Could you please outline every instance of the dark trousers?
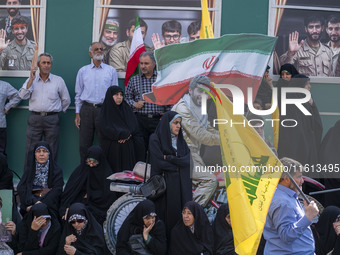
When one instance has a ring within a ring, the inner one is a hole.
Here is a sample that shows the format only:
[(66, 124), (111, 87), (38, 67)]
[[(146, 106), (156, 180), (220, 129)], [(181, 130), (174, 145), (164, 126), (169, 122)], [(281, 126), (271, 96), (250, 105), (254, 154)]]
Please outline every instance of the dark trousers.
[(94, 135), (96, 132), (98, 140), (100, 140), (100, 136), (98, 126), (99, 120), (99, 116), (101, 108), (99, 107), (94, 107), (93, 105), (83, 104), (80, 111), (80, 118), (79, 141), (79, 146), (81, 162), (83, 162), (85, 159), (87, 152), (88, 148), (92, 146), (94, 138)]
[(155, 130), (160, 120), (159, 118), (149, 118), (145, 116), (140, 115), (136, 115), (138, 121), (139, 127), (140, 132), (143, 137), (145, 146), (145, 152), (148, 151), (149, 143), (149, 138), (152, 133), (154, 133)]
[(41, 141), (44, 136), (44, 139), (49, 145), (52, 151), (55, 163), (57, 159), (59, 144), (59, 114), (50, 115), (46, 116), (42, 116), (31, 113), (28, 119), (28, 124), (26, 136), (26, 161), (27, 157), (29, 151), (34, 149), (35, 144), (40, 141)]
[(0, 153), (1, 153), (6, 156), (5, 150), (6, 150), (7, 134), (6, 128), (0, 128)]

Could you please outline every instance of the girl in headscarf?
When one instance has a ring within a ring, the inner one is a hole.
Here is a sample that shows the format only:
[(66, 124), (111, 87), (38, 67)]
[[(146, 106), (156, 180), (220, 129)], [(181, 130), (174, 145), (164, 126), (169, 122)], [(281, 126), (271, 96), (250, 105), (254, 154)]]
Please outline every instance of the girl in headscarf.
[(70, 206), (67, 219), (65, 223), (61, 237), (58, 251), (58, 255), (71, 255), (69, 254), (85, 255), (89, 254), (94, 255), (99, 255), (108, 254), (104, 237), (103, 229), (88, 210), (84, 204), (79, 203), (75, 203)]
[(136, 162), (144, 158), (144, 148), (143, 139), (138, 132), (138, 122), (131, 108), (125, 101), (123, 98), (123, 90), (118, 86), (111, 86), (107, 90), (99, 118), (99, 130), (102, 138), (100, 144), (108, 160), (113, 172), (117, 172), (125, 170), (132, 170)]
[(29, 213), (25, 215), (24, 219), (19, 223), (16, 231), (17, 233), (17, 240), (18, 244), (16, 254), (20, 251), (22, 255), (28, 254), (33, 255), (46, 255), (55, 254), (59, 244), (61, 231), (60, 225), (58, 219), (48, 210), (47, 206), (43, 203), (38, 203), (33, 205)]
[[(133, 238), (139, 238), (144, 245), (144, 249), (150, 253), (144, 253), (147, 254), (161, 255), (166, 254), (167, 249), (167, 245), (165, 227), (164, 223), (160, 220), (158, 218), (155, 210), (155, 206), (153, 202), (149, 200), (144, 200), (137, 205), (131, 212), (125, 220), (118, 232), (116, 249), (116, 253), (120, 255), (126, 255), (135, 254), (131, 249), (129, 242)], [(140, 236), (133, 236), (138, 235)]]
[(213, 224), (214, 242), (214, 255), (236, 255), (234, 245), (233, 235), (230, 220), (229, 207), (227, 203), (221, 205), (217, 212), (216, 217)]
[[(61, 205), (58, 213), (65, 219), (67, 210), (71, 204), (79, 202), (90, 205), (92, 213), (94, 213), (99, 223), (102, 223), (105, 219), (107, 210), (116, 199), (116, 194), (108, 189), (110, 184), (106, 178), (113, 173), (109, 166), (101, 148), (97, 146), (93, 146), (88, 149), (85, 161), (80, 164), (73, 172), (70, 177), (61, 196)], [(87, 178), (90, 174), (91, 178)]]
[(182, 218), (171, 231), (170, 247), (170, 255), (204, 255), (213, 254), (214, 241), (213, 236), (213, 232), (208, 219), (202, 207), (198, 203), (191, 201), (185, 204), (182, 214)]
[(169, 111), (163, 115), (156, 129), (154, 134), (151, 135), (149, 145), (151, 164), (151, 176), (158, 175), (163, 175), (166, 182), (166, 190), (164, 194), (155, 201), (157, 215), (166, 223), (168, 238), (171, 230), (180, 219), (182, 209), (185, 203), (192, 200), (192, 182), (190, 176), (190, 151), (185, 140), (184, 141), (181, 125), (182, 118), (177, 112)]
[(49, 209), (51, 209), (57, 212), (59, 207), (59, 201), (63, 186), (63, 175), (61, 169), (53, 159), (53, 155), (47, 142), (41, 141), (36, 144), (33, 149), (28, 154), (27, 162), (25, 167), (24, 172), (17, 189), (19, 194), (21, 206), (21, 211), (22, 215), (29, 211), (31, 207), (39, 201), (45, 203)]

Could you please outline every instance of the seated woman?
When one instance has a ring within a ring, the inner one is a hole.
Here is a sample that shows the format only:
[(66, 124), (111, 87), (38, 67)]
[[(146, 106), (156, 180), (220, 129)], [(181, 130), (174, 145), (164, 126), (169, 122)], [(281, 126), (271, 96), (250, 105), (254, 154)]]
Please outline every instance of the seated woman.
[(182, 214), (182, 218), (171, 231), (170, 247), (170, 255), (204, 255), (213, 254), (214, 239), (213, 238), (213, 232), (208, 219), (202, 207), (198, 203), (191, 201), (185, 204)]
[(94, 255), (98, 255), (109, 254), (106, 245), (103, 232), (103, 229), (88, 210), (84, 204), (79, 203), (75, 203), (70, 206), (68, 214), (67, 221), (64, 226), (60, 241), (58, 252), (57, 255), (87, 255), (89, 254)]
[(234, 245), (233, 235), (232, 231), (228, 204), (222, 204), (218, 210), (213, 224), (214, 242), (214, 255), (236, 255)]
[(164, 113), (156, 129), (154, 134), (151, 135), (150, 140), (149, 147), (151, 163), (151, 176), (158, 175), (163, 175), (166, 182), (166, 192), (155, 201), (156, 211), (159, 217), (165, 222), (168, 236), (169, 238), (171, 230), (181, 218), (182, 209), (185, 203), (192, 200), (192, 182), (190, 176), (190, 151), (185, 140), (184, 141), (181, 125), (181, 117), (177, 112), (172, 111)]
[(167, 249), (167, 245), (165, 227), (164, 223), (160, 220), (158, 220), (155, 211), (155, 207), (152, 201), (148, 200), (144, 200), (137, 205), (131, 212), (125, 220), (118, 232), (116, 248), (116, 253), (120, 255), (124, 255), (137, 254), (131, 247), (130, 243), (135, 242), (139, 242), (141, 249), (147, 251), (142, 254), (150, 254), (159, 255), (166, 254)]
[(98, 223), (102, 225), (106, 218), (107, 211), (117, 198), (117, 193), (110, 191), (110, 185), (111, 181), (106, 178), (111, 175), (112, 171), (107, 161), (104, 153), (102, 149), (98, 146), (92, 146), (89, 150), (87, 157), (87, 163), (90, 167), (88, 168), (87, 193), (87, 205), (91, 212), (98, 222)]
[(139, 135), (138, 131), (139, 129), (137, 120), (131, 108), (125, 101), (123, 98), (123, 90), (118, 86), (111, 86), (107, 90), (100, 114), (99, 119), (99, 129), (102, 139), (100, 139), (100, 144), (114, 173), (126, 170), (132, 170), (135, 164), (139, 160), (143, 160), (144, 156), (144, 144), (142, 136)]
[[(95, 213), (98, 222), (102, 223), (105, 219), (107, 210), (116, 199), (116, 194), (108, 189), (110, 184), (106, 178), (113, 173), (112, 172), (108, 164), (104, 154), (101, 148), (97, 146), (92, 146), (87, 150), (86, 160), (79, 165), (73, 172), (67, 182), (64, 190), (61, 196), (61, 205), (59, 211), (59, 215), (65, 219), (67, 218), (67, 212), (70, 205), (74, 203), (90, 204), (92, 213)], [(88, 176), (92, 176), (89, 179)]]
[(58, 247), (61, 231), (60, 225), (58, 219), (51, 213), (49, 211), (47, 207), (44, 203), (38, 203), (33, 205), (29, 213), (25, 215), (24, 219), (19, 223), (16, 230), (15, 225), (11, 229), (13, 235), (15, 234), (12, 243), (16, 252), (15, 254), (23, 255), (27, 254), (34, 255), (46, 255), (55, 254)]
[(28, 153), (27, 160), (23, 175), (19, 183), (17, 188), (20, 199), (22, 216), (29, 211), (34, 204), (41, 202), (47, 205), (48, 208), (57, 212), (59, 207), (59, 201), (62, 190), (64, 184), (62, 170), (53, 159), (53, 155), (47, 142), (41, 141), (36, 144), (33, 150)]

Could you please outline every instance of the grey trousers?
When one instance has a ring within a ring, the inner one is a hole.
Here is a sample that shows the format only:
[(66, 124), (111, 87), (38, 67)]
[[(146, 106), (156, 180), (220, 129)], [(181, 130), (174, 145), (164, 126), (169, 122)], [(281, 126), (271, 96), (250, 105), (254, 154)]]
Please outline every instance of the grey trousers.
[(96, 133), (97, 134), (98, 142), (100, 142), (100, 136), (98, 127), (99, 117), (100, 112), (101, 108), (99, 107), (95, 107), (91, 105), (83, 104), (80, 111), (80, 118), (79, 141), (79, 146), (81, 162), (83, 162), (85, 159), (87, 152), (88, 148), (92, 146), (94, 138), (94, 134)]
[(29, 150), (33, 150), (36, 143), (42, 140), (42, 137), (48, 143), (52, 151), (55, 163), (57, 159), (59, 144), (59, 114), (50, 115), (46, 116), (42, 116), (31, 113), (28, 119), (28, 124), (26, 136), (26, 162)]

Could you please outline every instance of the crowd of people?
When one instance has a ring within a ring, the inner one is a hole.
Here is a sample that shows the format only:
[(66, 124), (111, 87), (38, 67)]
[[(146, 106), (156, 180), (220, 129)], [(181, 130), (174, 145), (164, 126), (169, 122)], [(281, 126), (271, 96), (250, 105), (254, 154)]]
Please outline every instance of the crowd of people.
[[(0, 254), (109, 254), (104, 237), (103, 225), (108, 209), (122, 194), (110, 191), (107, 177), (114, 173), (133, 168), (138, 161), (147, 161), (150, 154), (151, 176), (160, 175), (164, 177), (167, 187), (165, 193), (153, 201), (145, 199), (136, 206), (125, 220), (118, 232), (116, 250), (118, 254), (235, 254), (232, 229), (237, 227), (232, 222), (227, 204), (221, 204), (212, 227), (203, 209), (207, 206), (218, 184), (214, 173), (196, 170), (206, 164), (202, 154), (203, 147), (220, 145), (219, 132), (209, 124), (211, 116), (201, 114), (202, 94), (211, 81), (207, 76), (199, 75), (190, 80), (187, 93), (174, 105), (156, 105), (144, 101), (142, 95), (152, 91), (151, 85), (157, 80), (156, 62), (152, 50), (181, 41), (182, 25), (173, 19), (162, 24), (162, 41), (157, 33), (152, 35), (153, 48), (145, 46), (146, 51), (140, 55), (140, 73), (130, 79), (125, 91), (118, 86), (118, 72), (125, 72), (135, 25), (133, 19), (126, 27), (127, 41), (117, 42), (119, 22), (108, 19), (100, 42), (93, 42), (88, 49), (92, 62), (78, 70), (75, 87), (75, 125), (79, 130), (79, 144), (80, 162), (64, 186), (63, 173), (57, 162), (59, 139), (59, 113), (68, 109), (71, 100), (63, 78), (51, 73), (54, 58), (48, 53), (39, 54), (36, 67), (31, 67), (30, 57), (26, 56), (27, 62), (17, 62), (5, 56), (14, 56), (14, 48), (21, 49), (15, 59), (21, 59), (26, 54), (34, 55), (34, 45), (29, 36), (30, 23), (16, 8), (10, 8), (6, 29), (0, 31), (0, 62), (2, 69), (21, 70), (30, 70), (30, 76), (18, 92), (9, 84), (1, 81), (0, 116), (0, 189), (13, 189), (13, 180), (6, 161), (6, 114), (22, 100), (29, 99), (29, 114), (26, 138), (26, 152), (24, 173), (17, 187), (19, 198), (20, 214), (14, 207), (12, 220), (4, 226), (13, 238), (5, 244), (0, 238)], [(264, 254), (326, 254), (334, 249), (333, 254), (340, 254), (340, 210), (336, 192), (326, 198), (328, 207), (320, 214), (319, 223), (311, 224), (320, 212), (313, 200), (303, 208), (296, 198), (299, 192), (288, 175), (282, 175), (268, 213), (263, 235)], [(305, 24), (308, 37), (305, 42), (298, 43), (298, 35), (295, 31), (290, 36), (288, 52), (281, 57), (280, 77), (276, 85), (279, 96), (281, 88), (290, 87), (311, 89), (309, 76), (337, 76), (340, 33), (340, 21), (332, 16), (327, 23), (330, 39), (329, 46), (320, 44), (319, 37), (324, 25), (322, 20), (317, 17), (308, 17)], [(298, 186), (302, 187), (303, 166), (324, 163), (338, 164), (339, 157), (332, 153), (338, 144), (337, 125), (331, 129), (322, 143), (322, 122), (315, 102), (312, 98), (303, 105), (312, 115), (306, 116), (293, 106), (287, 108), (287, 115), (280, 115), (280, 120), (295, 119), (300, 124), (295, 127), (280, 127), (278, 148), (276, 152), (284, 165), (302, 169), (291, 173)], [(268, 67), (253, 106), (258, 109), (270, 109), (273, 84), (268, 74)], [(193, 22), (187, 29), (191, 41), (199, 38), (200, 22)], [(147, 32), (147, 24), (140, 18), (141, 31), (144, 38)], [(339, 187), (338, 181), (325, 181), (327, 188)], [(298, 93), (292, 93), (288, 98), (297, 99), (302, 96)], [(100, 146), (92, 145), (96, 134)], [(260, 126), (256, 129), (265, 140)], [(271, 142), (266, 141), (274, 151)]]

